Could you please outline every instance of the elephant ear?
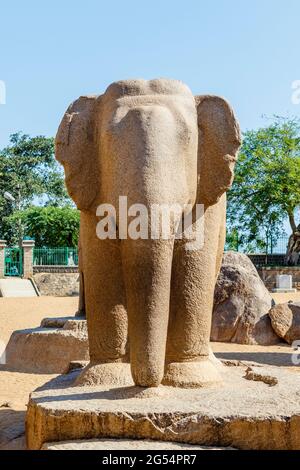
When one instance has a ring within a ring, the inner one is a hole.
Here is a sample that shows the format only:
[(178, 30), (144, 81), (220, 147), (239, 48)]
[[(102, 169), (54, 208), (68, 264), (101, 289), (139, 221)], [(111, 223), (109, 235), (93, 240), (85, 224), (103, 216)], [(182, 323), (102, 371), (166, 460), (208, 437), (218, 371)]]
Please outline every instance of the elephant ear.
[(99, 161), (97, 140), (97, 112), (99, 108), (101, 97), (93, 96), (82, 96), (70, 105), (63, 117), (58, 130), (55, 141), (55, 151), (56, 159), (63, 165), (65, 172), (65, 180), (68, 192), (70, 196), (80, 210), (93, 210), (97, 205), (97, 201), (99, 197), (100, 186)]
[(237, 159), (237, 155), (241, 142), (241, 138), (239, 125), (229, 104), (222, 98), (215, 96), (195, 96), (197, 110), (199, 139), (198, 144), (198, 184), (197, 203), (209, 206), (215, 204), (223, 194), (230, 188), (233, 181), (235, 163)]

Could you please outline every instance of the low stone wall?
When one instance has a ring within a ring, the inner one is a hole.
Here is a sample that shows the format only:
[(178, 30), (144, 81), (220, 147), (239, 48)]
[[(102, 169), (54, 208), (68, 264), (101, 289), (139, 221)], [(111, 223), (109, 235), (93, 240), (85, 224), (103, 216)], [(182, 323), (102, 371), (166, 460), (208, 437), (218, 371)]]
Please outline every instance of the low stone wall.
[(33, 272), (34, 274), (39, 273), (78, 273), (78, 266), (74, 266), (56, 265), (34, 265), (33, 268)]
[(300, 266), (298, 267), (257, 267), (258, 272), (266, 287), (270, 290), (276, 288), (276, 276), (282, 274), (288, 275), (292, 275), (293, 279), (293, 287), (300, 291)]
[(60, 297), (67, 296), (74, 296), (79, 295), (79, 276), (78, 272), (69, 272), (71, 271), (63, 272), (57, 272), (57, 267), (53, 267), (56, 272), (38, 272), (34, 273), (33, 278), (39, 290), (41, 295), (48, 296), (56, 296)]

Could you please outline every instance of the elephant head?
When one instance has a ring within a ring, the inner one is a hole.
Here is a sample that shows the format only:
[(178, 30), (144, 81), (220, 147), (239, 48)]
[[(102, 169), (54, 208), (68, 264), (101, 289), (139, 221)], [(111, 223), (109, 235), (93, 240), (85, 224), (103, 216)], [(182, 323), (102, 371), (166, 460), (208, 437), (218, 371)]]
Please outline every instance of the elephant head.
[[(68, 191), (80, 210), (95, 213), (97, 205), (107, 202), (117, 208), (119, 195), (127, 196), (128, 208), (133, 204), (142, 204), (148, 208), (154, 204), (180, 205), (201, 203), (208, 207), (215, 204), (232, 183), (234, 162), (240, 143), (239, 127), (227, 102), (221, 98), (209, 96), (193, 96), (188, 87), (180, 81), (161, 79), (148, 81), (140, 80), (121, 81), (111, 84), (102, 96), (81, 97), (69, 107), (60, 125), (56, 139), (56, 157), (64, 165)], [(161, 382), (164, 371), (165, 352), (168, 324), (171, 274), (174, 236), (167, 240), (161, 239), (121, 239), (120, 244), (129, 326), (131, 371), (137, 385), (154, 386)], [(175, 227), (183, 214), (178, 213), (173, 222)]]

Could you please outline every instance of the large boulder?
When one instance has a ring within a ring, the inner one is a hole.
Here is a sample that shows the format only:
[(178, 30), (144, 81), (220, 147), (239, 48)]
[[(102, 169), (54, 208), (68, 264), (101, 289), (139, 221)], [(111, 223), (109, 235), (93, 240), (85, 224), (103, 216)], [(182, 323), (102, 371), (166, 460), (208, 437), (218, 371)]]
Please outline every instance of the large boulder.
[(278, 343), (280, 340), (272, 327), (270, 318), (268, 313), (273, 304), (272, 297), (264, 285), (251, 261), (245, 254), (233, 252), (226, 252), (223, 257), (222, 267), (216, 284), (212, 322), (211, 339), (213, 341), (238, 343), (241, 344), (250, 344), (269, 345)]
[(279, 304), (273, 307), (269, 312), (269, 316), (271, 320), (272, 327), (279, 337), (283, 338), (287, 343), (292, 344), (296, 340), (300, 340), (300, 303), (296, 303), (288, 302), (290, 303)]

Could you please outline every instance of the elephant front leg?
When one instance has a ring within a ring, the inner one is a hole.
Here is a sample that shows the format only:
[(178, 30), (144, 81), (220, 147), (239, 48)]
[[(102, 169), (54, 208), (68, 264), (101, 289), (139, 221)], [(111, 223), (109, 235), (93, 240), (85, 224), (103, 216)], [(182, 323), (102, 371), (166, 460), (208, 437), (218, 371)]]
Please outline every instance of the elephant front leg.
[(90, 363), (82, 372), (76, 381), (76, 385), (127, 385), (132, 384), (127, 348), (128, 327), (120, 251), (117, 240), (98, 240), (96, 233), (96, 217), (87, 214), (81, 216), (81, 242), (84, 246), (82, 260), (84, 275), (84, 292), (89, 341)]
[(220, 215), (220, 207), (209, 208), (205, 215), (205, 224), (204, 245), (202, 249), (194, 251), (189, 251), (188, 244), (178, 240), (174, 252), (172, 272), (171, 301), (165, 372), (163, 384), (182, 387), (199, 387), (221, 382), (220, 369), (215, 361), (211, 359), (210, 342), (211, 323), (218, 258), (219, 250), (224, 248), (220, 244), (220, 221), (224, 222)]

